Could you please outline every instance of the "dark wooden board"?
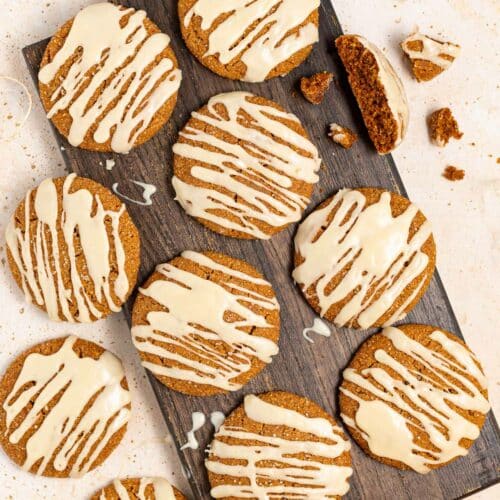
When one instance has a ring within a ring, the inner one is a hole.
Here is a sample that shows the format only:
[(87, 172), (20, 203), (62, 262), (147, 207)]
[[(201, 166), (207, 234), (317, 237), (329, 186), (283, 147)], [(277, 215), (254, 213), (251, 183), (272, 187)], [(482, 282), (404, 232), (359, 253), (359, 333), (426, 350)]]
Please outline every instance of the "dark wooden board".
[[(189, 115), (217, 93), (244, 89), (272, 99), (299, 116), (318, 148), (324, 163), (320, 179), (308, 211), (339, 188), (369, 186), (382, 187), (405, 194), (405, 190), (391, 156), (378, 156), (370, 145), (353, 97), (349, 89), (339, 60), (333, 48), (333, 40), (341, 34), (341, 28), (329, 0), (323, 0), (321, 9), (320, 41), (307, 61), (286, 77), (259, 84), (235, 82), (218, 77), (202, 66), (190, 55), (181, 38), (175, 0), (132, 0), (121, 3), (147, 10), (151, 18), (169, 35), (183, 71), (183, 78), (178, 103), (170, 122), (155, 138), (126, 155), (100, 154), (73, 148), (56, 132), (56, 136), (69, 170), (94, 179), (109, 187), (119, 181), (120, 192), (140, 200), (142, 190), (130, 183), (131, 179), (153, 184), (159, 188), (149, 208), (128, 202), (129, 209), (142, 235), (142, 261), (139, 284), (147, 277), (157, 264), (167, 261), (185, 249), (221, 251), (245, 259), (262, 271), (275, 287), (282, 309), (282, 325), (279, 356), (255, 379), (237, 393), (207, 398), (189, 397), (170, 391), (150, 376), (150, 380), (166, 421), (178, 447), (185, 442), (193, 411), (222, 411), (226, 414), (241, 402), (244, 394), (278, 389), (292, 391), (315, 400), (340, 421), (337, 410), (337, 388), (342, 371), (357, 348), (372, 332), (332, 328), (332, 337), (315, 339), (315, 344), (307, 343), (302, 336), (303, 328), (311, 325), (315, 316), (290, 278), (293, 237), (296, 225), (267, 241), (240, 241), (218, 235), (204, 228), (186, 214), (175, 201), (170, 181), (172, 173), (172, 146)], [(354, 468), (350, 491), (346, 498), (448, 499), (461, 497), (499, 482), (500, 434), (494, 416), (490, 413), (480, 436), (467, 456), (438, 471), (423, 476), (411, 471), (402, 472), (369, 459), (355, 444), (352, 449)], [(426, 295), (405, 321), (437, 325), (463, 337), (437, 272)], [(197, 433), (200, 449), (180, 451), (179, 455), (191, 484), (194, 498), (209, 498), (209, 487), (203, 464), (206, 448), (214, 431), (209, 424)], [(337, 78), (322, 106), (312, 106), (294, 92), (299, 77), (323, 70), (333, 71)], [(327, 124), (333, 121), (352, 127), (362, 138), (350, 152), (334, 145), (326, 135)], [(46, 40), (25, 48), (24, 54), (35, 83), (39, 64), (46, 44)], [(103, 166), (108, 158), (114, 158), (116, 165), (110, 172)], [(124, 309), (129, 321), (132, 301)]]

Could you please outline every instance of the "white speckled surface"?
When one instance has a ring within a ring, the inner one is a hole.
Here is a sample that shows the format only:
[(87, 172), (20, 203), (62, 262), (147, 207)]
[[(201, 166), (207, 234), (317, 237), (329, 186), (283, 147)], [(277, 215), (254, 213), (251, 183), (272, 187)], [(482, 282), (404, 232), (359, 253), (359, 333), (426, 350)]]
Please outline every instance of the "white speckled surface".
[[(433, 223), (438, 249), (438, 267), (467, 341), (482, 361), (490, 381), (491, 400), (498, 415), (500, 396), (500, 347), (496, 332), (500, 298), (498, 279), (500, 268), (500, 167), (496, 159), (500, 156), (499, 131), (500, 41), (498, 25), (500, 21), (500, 3), (496, 0), (334, 0), (335, 5), (345, 31), (360, 33), (384, 49), (403, 79), (408, 95), (412, 113), (408, 136), (394, 156), (409, 194)], [(24, 302), (21, 294), (9, 276), (4, 257), (4, 229), (9, 216), (26, 191), (45, 177), (63, 174), (62, 162), (19, 49), (52, 34), (57, 26), (90, 2), (83, 0), (0, 0), (0, 74), (16, 77), (26, 84), (35, 97), (33, 111), (15, 140), (0, 140), (2, 171), (0, 178), (0, 249), (2, 256), (0, 268), (0, 372), (4, 371), (11, 358), (32, 344), (72, 332), (108, 347), (124, 360), (133, 398), (133, 416), (127, 435), (117, 450), (105, 464), (81, 480), (63, 480), (37, 478), (19, 470), (0, 452), (0, 498), (27, 499), (85, 498), (116, 476), (135, 475), (162, 475), (182, 488), (185, 480), (179, 470), (174, 449), (165, 441), (167, 430), (132, 345), (126, 323), (120, 314), (91, 326), (49, 323), (44, 315)], [(397, 43), (417, 26), (428, 34), (447, 38), (462, 45), (462, 53), (449, 70), (432, 82), (421, 84), (412, 79)], [(441, 150), (429, 144), (425, 122), (428, 113), (441, 106), (452, 108), (465, 135)], [(8, 98), (10, 105), (5, 106), (5, 91), (14, 88), (0, 79), (0, 131), (13, 130), (6, 115), (18, 113), (15, 93)], [(466, 170), (466, 178), (453, 184), (441, 177), (442, 170), (450, 164)], [(500, 498), (499, 486), (473, 497), (477, 499)]]

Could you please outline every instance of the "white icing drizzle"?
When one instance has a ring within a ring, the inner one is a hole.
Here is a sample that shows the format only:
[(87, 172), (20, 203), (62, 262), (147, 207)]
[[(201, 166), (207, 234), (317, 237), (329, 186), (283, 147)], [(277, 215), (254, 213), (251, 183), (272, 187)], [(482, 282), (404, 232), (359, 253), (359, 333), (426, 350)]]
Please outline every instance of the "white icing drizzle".
[[(11, 391), (3, 403), (9, 442), (15, 444), (20, 442), (26, 432), (35, 427), (35, 431), (26, 442), (26, 458), (22, 468), (28, 471), (40, 460), (36, 473), (41, 475), (52, 461), (55, 470), (65, 471), (71, 460), (75, 460), (69, 473), (70, 477), (80, 477), (86, 473), (106, 446), (113, 435), (129, 421), (130, 411), (127, 407), (130, 403), (129, 391), (120, 386), (125, 375), (119, 359), (106, 350), (97, 360), (87, 357), (81, 357), (72, 349), (78, 337), (68, 336), (58, 351), (50, 355), (34, 353), (28, 355)], [(11, 430), (10, 426), (18, 414), (29, 405), (32, 400), (33, 404), (19, 426)], [(40, 414), (60, 391), (64, 392), (58, 401), (45, 416), (42, 422), (38, 423)], [(94, 401), (77, 424), (76, 422), (89, 402), (94, 397)], [(86, 438), (85, 444), (80, 452), (76, 453)], [(57, 448), (62, 445), (61, 449), (54, 455)], [(20, 392), (17, 398), (13, 399)]]
[[(459, 56), (460, 52), (460, 46), (450, 43), (437, 41), (423, 34), (416, 32), (404, 40), (402, 47), (405, 53), (412, 59), (426, 60), (438, 66), (444, 70), (449, 68), (455, 58)], [(408, 47), (408, 43), (414, 42), (419, 40), (422, 44), (422, 50), (412, 50)], [(451, 57), (451, 59), (444, 57), (442, 57), (443, 55)]]
[(224, 421), (225, 417), (224, 413), (223, 413), (219, 411), (215, 411), (210, 414), (210, 421), (212, 424), (216, 432), (217, 432)]
[[(307, 295), (309, 287), (313, 285), (323, 317), (331, 306), (343, 300), (354, 291), (359, 290), (343, 306), (333, 321), (339, 326), (350, 326), (356, 320), (361, 328), (369, 328), (392, 307), (395, 301), (417, 277), (421, 276), (416, 288), (420, 289), (428, 276), (426, 270), (429, 259), (421, 248), (431, 235), (430, 223), (426, 220), (408, 242), (411, 225), (419, 209), (412, 204), (399, 216), (393, 218), (390, 203), (392, 194), (383, 191), (378, 202), (366, 207), (366, 198), (360, 191), (345, 189), (338, 192), (325, 207), (312, 213), (300, 226), (295, 239), (295, 249), (306, 260), (293, 270), (293, 277)], [(406, 308), (418, 292), (413, 291), (410, 298), (391, 315), (390, 323), (404, 318)], [(327, 293), (328, 285), (348, 264), (352, 264), (338, 285)], [(331, 222), (327, 222), (332, 212), (337, 206), (337, 210)], [(323, 226), (327, 226), (319, 238), (314, 239)], [(381, 291), (381, 295), (376, 299), (375, 294)], [(343, 222), (348, 213), (348, 220)]]
[[(120, 219), (125, 210), (124, 204), (118, 211), (105, 210), (98, 196), (85, 189), (70, 192), (77, 174), (71, 174), (65, 178), (62, 190), (62, 206), (59, 206), (57, 188), (52, 179), (46, 179), (38, 186), (33, 202), (31, 201), (32, 191), (28, 192), (25, 199), (25, 229), (24, 234), (12, 218), (6, 230), (7, 245), (22, 278), (22, 288), (28, 301), (45, 307), (51, 320), (87, 322), (103, 317), (101, 313), (82, 286), (87, 277), (81, 275), (77, 267), (77, 256), (74, 244), (74, 233), (78, 232), (89, 277), (93, 285), (95, 298), (101, 304), (106, 304), (113, 311), (119, 311), (129, 289), (129, 284), (125, 269), (125, 251), (119, 235)], [(112, 251), (116, 255), (116, 277), (112, 284), (110, 280), (112, 273), (110, 257)], [(70, 274), (71, 288), (66, 290), (62, 279), (67, 266)], [(106, 228), (107, 222), (111, 223), (113, 243), (109, 238)], [(74, 317), (70, 310), (72, 302), (77, 302), (78, 310)], [(37, 217), (35, 227), (30, 219), (32, 209)], [(67, 258), (60, 251), (64, 245)], [(119, 304), (114, 301), (113, 294), (118, 298)], [(57, 215), (62, 208), (62, 215)], [(53, 245), (57, 240), (60, 245)]]
[(106, 159), (105, 163), (106, 169), (107, 170), (109, 171), (112, 170), (116, 163), (115, 160), (111, 159)]
[(305, 339), (310, 343), (314, 343), (314, 341), (309, 335), (310, 332), (326, 337), (330, 337), (331, 332), (327, 324), (319, 318), (314, 318), (313, 326), (308, 328), (304, 328), (302, 334)]
[[(294, 179), (312, 184), (318, 181), (317, 173), (321, 164), (317, 149), (309, 140), (278, 120), (287, 120), (300, 124), (298, 118), (292, 114), (248, 101), (254, 95), (244, 92), (232, 92), (212, 97), (207, 104), (209, 115), (192, 112), (192, 117), (205, 125), (232, 136), (237, 142), (230, 143), (216, 137), (213, 132), (189, 125), (180, 134), (182, 138), (197, 143), (177, 142), (173, 148), (175, 155), (198, 162), (191, 169), (190, 175), (206, 186), (197, 187), (175, 176), (172, 181), (176, 194), (176, 198), (188, 214), (246, 234), (253, 238), (269, 239), (269, 234), (258, 227), (257, 221), (275, 228), (299, 221), (309, 199), (290, 190)], [(249, 128), (240, 122), (246, 115), (250, 116), (254, 126), (264, 130), (273, 135), (275, 139), (254, 128)], [(223, 105), (227, 113), (228, 119), (217, 110), (217, 105)], [(228, 211), (233, 218), (224, 217), (220, 214), (221, 210)], [(294, 150), (292, 146), (302, 150), (302, 154)], [(207, 150), (206, 145), (217, 150)]]
[(198, 449), (199, 444), (194, 433), (201, 428), (205, 424), (206, 418), (204, 414), (200, 412), (192, 412), (192, 428), (187, 434), (187, 442), (179, 449), (183, 450), (187, 448), (194, 449)]
[[(147, 314), (148, 325), (135, 325), (132, 329), (133, 343), (139, 351), (159, 356), (164, 361), (162, 365), (143, 360), (143, 365), (157, 375), (208, 385), (231, 391), (241, 389), (241, 384), (234, 382), (235, 378), (248, 371), (254, 357), (265, 363), (270, 363), (272, 357), (278, 353), (278, 345), (266, 338), (246, 333), (245, 328), (271, 328), (265, 317), (252, 311), (245, 303), (271, 311), (279, 310), (277, 299), (267, 297), (250, 289), (248, 285), (253, 284), (270, 287), (268, 282), (231, 269), (216, 262), (207, 256), (196, 252), (184, 251), (182, 257), (210, 270), (223, 272), (227, 276), (224, 286), (178, 268), (168, 263), (160, 265), (155, 270), (166, 278), (157, 280), (146, 288), (141, 288), (140, 293), (155, 300), (169, 311), (152, 311)], [(238, 315), (240, 319), (228, 323), (224, 317), (228, 312)], [(223, 341), (229, 352), (222, 352), (212, 344)], [(233, 277), (243, 283), (230, 282)], [(187, 356), (182, 353), (187, 351), (191, 356)], [(161, 345), (152, 343), (161, 341)]]
[[(244, 401), (244, 409), (247, 417), (256, 422), (267, 425), (285, 426), (327, 440), (323, 442), (303, 440), (291, 440), (266, 433), (255, 434), (242, 428), (230, 427), (224, 423), (218, 431), (210, 448), (210, 456), (205, 463), (208, 470), (215, 474), (237, 478), (248, 478), (250, 485), (232, 484), (229, 479), (227, 483), (212, 488), (211, 495), (215, 498), (224, 498), (229, 497), (266, 499), (271, 498), (324, 499), (330, 496), (345, 494), (349, 490), (348, 479), (352, 474), (351, 467), (320, 463), (315, 457), (335, 459), (350, 449), (350, 443), (341, 436), (341, 429), (323, 418), (312, 418), (295, 411), (271, 404), (254, 395), (246, 395)], [(232, 465), (221, 463), (222, 459), (237, 459), (246, 461), (246, 465)], [(281, 463), (282, 467), (263, 467), (261, 461), (273, 461)], [(285, 482), (275, 486), (266, 486), (265, 482), (270, 480)], [(238, 444), (229, 444), (224, 439), (238, 439)], [(309, 454), (309, 460), (297, 457), (300, 454)], [(247, 441), (258, 441), (259, 445), (248, 445)], [(292, 487), (291, 482), (298, 484)]]
[[(48, 84), (54, 79), (65, 62), (79, 49), (81, 53), (51, 96), (52, 105), (48, 113), (50, 119), (60, 111), (67, 109), (73, 119), (67, 139), (74, 146), (80, 145), (93, 125), (99, 122), (92, 139), (98, 143), (106, 143), (111, 137), (111, 147), (115, 152), (126, 153), (133, 147), (137, 139), (149, 125), (157, 112), (179, 89), (181, 78), (181, 70), (175, 68), (172, 60), (164, 56), (145, 74), (146, 68), (170, 45), (170, 38), (162, 33), (148, 35), (144, 22), (147, 13), (142, 10), (124, 9), (110, 3), (96, 3), (85, 8), (76, 15), (66, 40), (51, 62), (40, 69), (39, 78), (41, 83)], [(126, 26), (121, 27), (120, 22), (124, 16), (129, 16)], [(99, 88), (99, 96), (91, 106), (91, 99)], [(90, 79), (87, 74), (90, 69), (98, 69)], [(110, 108), (108, 107), (122, 94), (121, 98)]]
[[(343, 386), (339, 390), (359, 404), (354, 419), (341, 415), (346, 425), (359, 431), (374, 454), (402, 462), (420, 473), (428, 473), (431, 465), (438, 465), (467, 454), (467, 449), (459, 445), (462, 439), (475, 440), (479, 435), (480, 430), (476, 425), (459, 414), (452, 405), (467, 411), (474, 411), (486, 414), (491, 407), (477, 386), (486, 389), (486, 378), (476, 363), (476, 357), (460, 343), (449, 338), (438, 329), (429, 336), (442, 347), (451, 358), (445, 357), (406, 335), (401, 329), (390, 327), (382, 330), (382, 335), (390, 339), (395, 349), (411, 357), (417, 365), (422, 365), (433, 374), (434, 378), (402, 364), (385, 349), (377, 349), (374, 354), (376, 361), (385, 366), (369, 368), (359, 371), (349, 368), (344, 371), (344, 380), (352, 383), (371, 394), (376, 399), (368, 401)], [(424, 431), (437, 451), (417, 444), (411, 431), (412, 426)], [(402, 380), (392, 377), (391, 372), (398, 373)], [(474, 378), (477, 383), (472, 383), (465, 374)], [(394, 408), (406, 412), (408, 416), (398, 412)]]
[[(140, 500), (175, 500), (175, 495), (174, 490), (167, 480), (157, 477), (144, 477), (140, 479), (139, 485), (139, 489), (136, 496), (131, 496), (123, 484), (121, 480), (117, 479), (113, 480), (113, 486), (117, 495), (118, 495), (119, 500), (129, 500), (133, 499)], [(153, 486), (154, 497), (146, 496), (146, 490), (149, 485)], [(106, 495), (103, 489), (99, 500), (106, 500)]]
[[(226, 65), (239, 56), (246, 67), (246, 72), (242, 80), (252, 82), (262, 82), (274, 68), (302, 49), (317, 42), (319, 38), (317, 25), (309, 23), (300, 28), (298, 34), (286, 34), (303, 23), (320, 5), (320, 0), (260, 0), (256, 1), (242, 0), (197, 0), (184, 18), (184, 26), (188, 28), (194, 16), (201, 16), (201, 29), (209, 30), (215, 21), (223, 14), (230, 14), (208, 36), (208, 49), (203, 57), (217, 56), (222, 65)], [(265, 35), (261, 33), (265, 28), (269, 28)], [(248, 31), (255, 21), (257, 25)]]
[(118, 182), (116, 182), (112, 185), (112, 189), (114, 193), (127, 200), (133, 203), (143, 206), (148, 206), (152, 205), (152, 196), (156, 193), (157, 189), (154, 185), (135, 180), (129, 179), (129, 183), (130, 182), (143, 188), (143, 200), (136, 200), (125, 195), (118, 190)]

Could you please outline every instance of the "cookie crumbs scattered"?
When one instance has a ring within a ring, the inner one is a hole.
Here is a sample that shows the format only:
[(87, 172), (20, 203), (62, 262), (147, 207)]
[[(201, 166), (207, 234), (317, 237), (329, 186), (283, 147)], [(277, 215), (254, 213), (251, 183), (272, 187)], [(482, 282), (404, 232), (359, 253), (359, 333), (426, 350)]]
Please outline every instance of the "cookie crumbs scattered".
[(456, 167), (451, 165), (446, 167), (442, 175), (448, 180), (451, 181), (457, 181), (462, 180), (465, 176), (465, 172), (463, 169), (459, 169)]
[(432, 113), (429, 118), (428, 122), (431, 139), (434, 144), (440, 147), (444, 147), (449, 141), (451, 137), (458, 140), (464, 135), (459, 129), (457, 121), (453, 116), (450, 108), (446, 107), (447, 108), (442, 108)]
[(333, 141), (341, 146), (346, 149), (350, 149), (357, 140), (357, 135), (347, 127), (344, 127), (336, 123), (331, 123), (330, 128), (329, 137), (331, 137)]
[(320, 72), (322, 73), (317, 73), (309, 77), (302, 77), (300, 83), (301, 92), (308, 101), (316, 105), (321, 103), (333, 79), (333, 74), (328, 72)]

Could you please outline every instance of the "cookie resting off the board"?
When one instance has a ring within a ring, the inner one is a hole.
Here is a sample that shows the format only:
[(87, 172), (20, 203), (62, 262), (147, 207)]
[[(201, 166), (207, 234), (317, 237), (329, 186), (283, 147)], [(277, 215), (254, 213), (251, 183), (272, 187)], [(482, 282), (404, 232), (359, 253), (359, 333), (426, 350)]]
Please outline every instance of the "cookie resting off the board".
[(90, 500), (186, 500), (185, 496), (165, 479), (160, 477), (143, 477), (137, 478), (116, 479), (110, 484), (93, 495)]

